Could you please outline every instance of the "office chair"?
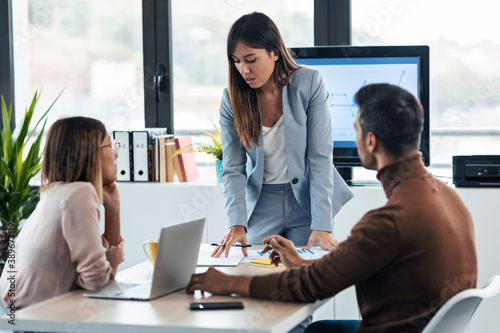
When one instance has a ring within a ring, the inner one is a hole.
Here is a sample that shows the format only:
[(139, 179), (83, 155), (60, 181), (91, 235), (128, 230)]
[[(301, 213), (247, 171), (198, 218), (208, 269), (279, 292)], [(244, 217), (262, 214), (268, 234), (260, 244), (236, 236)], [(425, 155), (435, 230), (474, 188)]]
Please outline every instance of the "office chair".
[(422, 332), (423, 333), (463, 333), (473, 315), (483, 298), (489, 298), (500, 292), (500, 276), (496, 275), (487, 282), (483, 288), (476, 288), (465, 290), (457, 294), (447, 301), (437, 312)]

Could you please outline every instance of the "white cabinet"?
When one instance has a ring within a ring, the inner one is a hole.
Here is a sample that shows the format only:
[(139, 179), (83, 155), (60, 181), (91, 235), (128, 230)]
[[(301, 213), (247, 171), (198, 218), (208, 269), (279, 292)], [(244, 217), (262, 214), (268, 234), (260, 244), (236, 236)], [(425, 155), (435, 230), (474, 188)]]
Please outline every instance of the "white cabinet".
[(126, 257), (126, 261), (120, 265), (120, 270), (133, 266), (145, 260), (145, 255), (141, 249), (144, 241), (151, 238), (159, 238), (161, 228), (200, 218), (206, 218), (205, 230), (203, 235), (202, 242), (217, 242), (225, 230), (222, 191), (222, 185), (214, 183), (210, 185), (195, 185), (188, 183), (116, 183), (120, 192), (121, 224), (122, 237), (124, 238), (124, 249)]
[[(120, 269), (130, 267), (146, 259), (142, 251), (142, 242), (150, 238), (157, 238), (162, 227), (202, 217), (206, 217), (206, 226), (202, 242), (219, 242), (225, 230), (224, 200), (222, 194), (222, 185), (214, 182), (205, 182), (196, 181), (187, 183), (118, 183), (121, 199), (121, 218), (122, 234), (125, 240), (124, 248), (127, 260), (121, 265)], [(500, 275), (500, 218), (498, 212), (500, 205), (500, 189), (469, 189), (459, 188), (457, 191), (468, 207), (474, 220), (479, 269), (478, 286), (482, 286), (492, 275)], [(335, 219), (334, 235), (337, 240), (344, 240), (348, 236), (352, 227), (367, 211), (384, 205), (386, 201), (385, 194), (381, 186), (369, 186), (351, 187), (355, 197), (344, 206)], [(315, 313), (315, 320), (332, 318), (343, 319), (359, 319), (359, 314), (354, 290), (352, 286), (336, 296), (333, 302), (328, 302)], [(491, 332), (491, 327), (500, 327), (500, 317), (497, 312), (500, 307), (500, 295), (492, 299), (484, 301), (471, 322), (469, 333)]]
[[(500, 189), (468, 189), (460, 188), (456, 190), (464, 200), (472, 216), (474, 223), (477, 257), (478, 255), (478, 281), (477, 286), (482, 287), (493, 275), (500, 275)], [(469, 333), (491, 332), (498, 331), (500, 326), (500, 295), (483, 301), (476, 312), (469, 325)]]

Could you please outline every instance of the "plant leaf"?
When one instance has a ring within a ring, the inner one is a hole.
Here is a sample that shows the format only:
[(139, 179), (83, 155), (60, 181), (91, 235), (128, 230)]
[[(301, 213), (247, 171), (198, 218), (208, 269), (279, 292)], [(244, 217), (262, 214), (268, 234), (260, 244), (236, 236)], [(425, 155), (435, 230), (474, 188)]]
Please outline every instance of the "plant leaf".
[[(36, 207), (39, 190), (31, 188), (30, 182), (41, 170), (41, 156), (40, 152), (43, 135), (47, 122), (47, 114), (62, 94), (62, 91), (50, 106), (38, 120), (34, 128), (30, 130), (30, 125), (38, 102), (40, 97), (37, 91), (30, 104), (29, 108), (26, 108), (22, 121), (17, 127), (14, 136), (11, 130), (10, 125), (12, 107), (7, 108), (4, 100), (2, 96), (2, 120), (3, 126), (1, 131), (0, 144), (0, 220), (2, 224), (2, 229), (12, 229), (16, 236), (19, 231), (19, 224), (21, 220), (28, 217)], [(35, 139), (34, 136), (40, 124), (43, 124)], [(26, 156), (23, 156), (25, 151), (29, 147)]]

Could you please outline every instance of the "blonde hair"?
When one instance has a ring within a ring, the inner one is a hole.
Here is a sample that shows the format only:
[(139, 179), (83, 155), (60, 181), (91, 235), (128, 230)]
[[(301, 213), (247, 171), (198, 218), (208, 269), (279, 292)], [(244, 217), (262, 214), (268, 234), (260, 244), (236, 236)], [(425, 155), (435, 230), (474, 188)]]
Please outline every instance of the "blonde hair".
[(250, 148), (250, 141), (252, 140), (258, 145), (261, 128), (261, 120), (256, 90), (251, 88), (245, 81), (234, 65), (233, 53), (237, 43), (241, 42), (246, 45), (253, 48), (265, 49), (268, 53), (275, 52), (279, 57), (277, 61), (272, 75), (275, 84), (278, 88), (282, 88), (287, 85), (293, 74), (301, 67), (296, 63), (290, 50), (286, 47), (282, 37), (276, 25), (269, 17), (262, 13), (254, 12), (240, 17), (232, 26), (229, 33), (227, 43), (227, 53), (229, 69), (228, 88), (235, 121), (235, 125), (240, 141), (245, 147)]
[(50, 128), (48, 132), (43, 157), (41, 181), (41, 191), (45, 190), (55, 182), (61, 181), (67, 183), (80, 181), (85, 182), (90, 182), (94, 187), (101, 202), (103, 198), (102, 189), (101, 156), (100, 149), (102, 142), (106, 136), (106, 130), (104, 124), (98, 120), (92, 118), (82, 117), (70, 117), (57, 120)]

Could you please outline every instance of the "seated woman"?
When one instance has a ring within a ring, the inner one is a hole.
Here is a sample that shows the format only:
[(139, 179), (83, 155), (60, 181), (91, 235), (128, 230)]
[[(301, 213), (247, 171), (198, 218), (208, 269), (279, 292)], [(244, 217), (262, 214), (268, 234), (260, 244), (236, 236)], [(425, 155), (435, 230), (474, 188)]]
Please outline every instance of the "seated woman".
[[(124, 261), (123, 240), (120, 234), (119, 195), (115, 182), (116, 178), (116, 160), (119, 143), (111, 140), (103, 124), (95, 119), (83, 117), (71, 117), (56, 121), (51, 127), (47, 136), (42, 167), (42, 180), (40, 201), (35, 210), (26, 222), (15, 242), (16, 262), (15, 285), (14, 289), (4, 275), (0, 281), (0, 294), (9, 305), (12, 298), (17, 309), (60, 295), (78, 287), (93, 290), (105, 285), (115, 276), (119, 264)], [(99, 229), (100, 211), (100, 204), (103, 204), (105, 212), (105, 230), (102, 236)]]

